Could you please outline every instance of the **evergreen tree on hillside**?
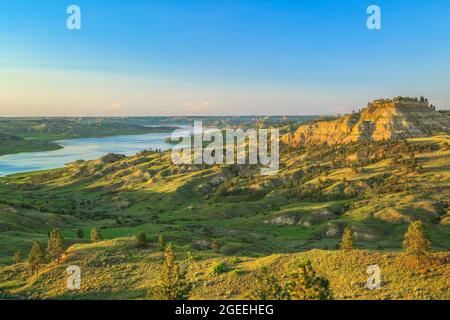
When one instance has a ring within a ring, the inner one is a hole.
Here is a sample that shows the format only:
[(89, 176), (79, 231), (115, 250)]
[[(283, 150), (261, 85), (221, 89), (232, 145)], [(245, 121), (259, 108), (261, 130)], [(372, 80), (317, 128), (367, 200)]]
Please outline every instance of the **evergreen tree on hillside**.
[(354, 235), (351, 229), (347, 227), (344, 230), (340, 247), (344, 250), (348, 250), (353, 249), (353, 243)]
[(413, 258), (420, 264), (426, 263), (430, 261), (431, 255), (431, 242), (428, 237), (424, 229), (423, 223), (420, 221), (413, 221), (410, 225), (405, 235), (405, 239), (403, 243), (403, 247), (404, 251), (408, 256)]
[(145, 233), (144, 232), (140, 232), (135, 236), (136, 246), (139, 248), (145, 248), (147, 245), (147, 238)]
[(92, 242), (97, 242), (102, 240), (102, 236), (99, 229), (98, 228), (94, 228), (91, 231), (91, 233), (90, 237)]
[(331, 290), (328, 279), (322, 276), (318, 276), (312, 267), (310, 260), (300, 263), (296, 272), (292, 274), (291, 279), (287, 286), (290, 299), (297, 300), (327, 300), (332, 299), (332, 295)]
[(272, 274), (268, 268), (264, 267), (261, 272), (258, 276), (253, 286), (254, 288), (252, 292), (250, 293), (249, 298), (253, 300), (284, 300), (288, 298), (288, 294), (286, 291), (286, 289), (281, 286), (277, 278)]
[(83, 239), (84, 237), (84, 233), (82, 229), (80, 228), (78, 228), (77, 233), (77, 238), (79, 239)]
[(40, 243), (38, 241), (34, 241), (31, 249), (27, 263), (27, 267), (31, 275), (34, 275), (38, 273), (40, 265), (43, 263), (43, 255)]
[(164, 300), (183, 300), (187, 299), (190, 288), (185, 279), (185, 273), (181, 272), (178, 264), (175, 260), (173, 249), (171, 244), (168, 244), (165, 251), (165, 259), (163, 263), (163, 267), (161, 273), (161, 277), (158, 285), (156, 289), (156, 293), (159, 299)]
[(161, 250), (165, 250), (164, 249), (166, 246), (165, 239), (163, 235), (159, 235), (158, 240), (159, 245)]
[(61, 255), (63, 252), (63, 240), (61, 235), (58, 229), (55, 229), (50, 232), (50, 238), (48, 241), (47, 250), (47, 254), (51, 262), (52, 261), (56, 261), (58, 265), (59, 263), (59, 259)]
[(15, 251), (14, 257), (14, 261), (16, 264), (21, 263), (22, 257), (21, 253), (22, 252), (18, 251), (16, 253)]

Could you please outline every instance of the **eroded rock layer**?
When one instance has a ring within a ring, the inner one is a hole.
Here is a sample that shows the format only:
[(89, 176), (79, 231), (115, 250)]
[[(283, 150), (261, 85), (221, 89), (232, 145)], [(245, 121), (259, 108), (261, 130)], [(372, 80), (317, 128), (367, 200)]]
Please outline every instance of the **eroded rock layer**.
[(293, 145), (327, 143), (329, 144), (348, 143), (360, 141), (376, 141), (417, 137), (422, 137), (441, 132), (450, 133), (450, 120), (447, 115), (437, 111), (429, 105), (428, 100), (406, 99), (400, 99), (396, 98), (392, 100), (377, 100), (368, 104), (368, 106), (360, 112), (340, 117), (332, 121), (323, 121), (301, 126), (297, 130), (294, 134), (288, 134), (282, 137), (282, 143)]

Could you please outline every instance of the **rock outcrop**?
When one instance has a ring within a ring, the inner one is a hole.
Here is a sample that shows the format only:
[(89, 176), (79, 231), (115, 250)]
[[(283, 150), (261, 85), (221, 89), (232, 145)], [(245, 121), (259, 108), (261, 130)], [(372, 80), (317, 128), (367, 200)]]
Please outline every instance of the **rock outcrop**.
[(434, 107), (430, 106), (427, 100), (423, 99), (399, 98), (378, 100), (368, 104), (368, 107), (357, 113), (343, 116), (331, 121), (323, 121), (312, 124), (304, 125), (298, 128), (294, 134), (288, 134), (282, 137), (282, 142), (293, 146), (325, 143), (331, 144), (348, 143), (360, 141), (378, 141), (385, 140), (428, 136), (434, 133), (443, 132), (450, 133), (450, 120), (447, 115), (436, 111)]

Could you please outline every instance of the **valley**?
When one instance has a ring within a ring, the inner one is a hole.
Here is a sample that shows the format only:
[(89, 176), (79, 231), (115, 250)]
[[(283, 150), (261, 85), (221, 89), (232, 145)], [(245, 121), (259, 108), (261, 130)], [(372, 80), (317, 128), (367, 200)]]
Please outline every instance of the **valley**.
[[(283, 122), (285, 135), (280, 146), (280, 169), (277, 175), (261, 176), (258, 165), (173, 165), (169, 151), (144, 150), (132, 155), (108, 154), (94, 160), (72, 162), (61, 168), (29, 173), (20, 173), (0, 178), (0, 294), (6, 297), (72, 299), (149, 299), (162, 261), (163, 243), (172, 243), (177, 258), (193, 287), (189, 299), (242, 299), (248, 296), (252, 279), (266, 266), (282, 279), (288, 276), (296, 261), (309, 259), (319, 273), (328, 277), (336, 299), (449, 299), (450, 207), (450, 139), (447, 114), (421, 106), (430, 121), (426, 126), (417, 113), (407, 111), (399, 129), (396, 124), (394, 108), (385, 107), (382, 125), (372, 110), (362, 110), (357, 127), (343, 129), (344, 135), (335, 134), (332, 143), (321, 142), (322, 132), (316, 133), (322, 122), (295, 124)], [(436, 262), (425, 275), (404, 265), (402, 247), (405, 233), (412, 221), (421, 221), (431, 242)], [(47, 263), (36, 276), (28, 277), (25, 262), (14, 263), (12, 256), (18, 251), (25, 259), (33, 241), (38, 241), (44, 246), (48, 239), (48, 231), (58, 228), (64, 240), (65, 253), (60, 264)], [(85, 281), (81, 291), (67, 291), (64, 285), (66, 267), (75, 264), (81, 267)], [(367, 267), (371, 264), (381, 265), (385, 284), (381, 290), (371, 291), (364, 287)], [(354, 251), (340, 250), (343, 231), (348, 228), (354, 233)], [(143, 232), (147, 236), (148, 246), (142, 249), (136, 247), (134, 237)], [(89, 235), (93, 228), (99, 229), (104, 240), (91, 243)], [(378, 134), (354, 133), (356, 129), (373, 126)], [(339, 124), (345, 117), (332, 120)], [(216, 275), (212, 269), (222, 270)]]
[(0, 117), (0, 156), (10, 154), (26, 152), (36, 152), (57, 150), (63, 148), (54, 141), (59, 140), (83, 138), (96, 138), (123, 135), (133, 135), (142, 134), (172, 132), (177, 126), (145, 126), (132, 123), (126, 123), (120, 119), (90, 118), (54, 118), (50, 117), (28, 118), (8, 118)]

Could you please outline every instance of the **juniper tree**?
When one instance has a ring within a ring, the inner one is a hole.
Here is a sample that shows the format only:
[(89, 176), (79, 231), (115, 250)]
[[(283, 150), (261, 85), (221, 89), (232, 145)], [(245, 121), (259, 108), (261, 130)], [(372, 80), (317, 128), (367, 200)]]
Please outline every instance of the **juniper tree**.
[(147, 241), (146, 234), (144, 232), (140, 232), (135, 236), (136, 246), (139, 248), (145, 248), (147, 245)]
[(84, 237), (84, 233), (82, 229), (80, 228), (78, 228), (77, 231), (77, 238), (79, 239), (83, 239)]
[(424, 229), (423, 223), (420, 221), (413, 221), (410, 225), (404, 237), (403, 246), (404, 252), (410, 257), (416, 260), (417, 263), (421, 264), (425, 263), (429, 261), (431, 256), (431, 242), (428, 237)]
[(310, 260), (300, 263), (296, 272), (291, 275), (291, 279), (288, 284), (287, 287), (289, 298), (295, 300), (327, 300), (332, 299), (332, 295), (331, 290), (328, 279), (324, 277), (317, 275), (315, 271), (312, 267)]
[(160, 281), (156, 289), (156, 294), (159, 299), (164, 300), (183, 300), (187, 299), (190, 288), (188, 284), (185, 279), (185, 273), (181, 272), (179, 264), (175, 260), (173, 249), (171, 244), (168, 244), (165, 251), (165, 257), (162, 268)]
[(34, 241), (31, 249), (27, 263), (27, 267), (31, 275), (35, 275), (39, 270), (40, 265), (43, 263), (43, 255), (40, 243), (38, 241)]
[(281, 286), (277, 278), (272, 274), (270, 272), (268, 268), (264, 267), (261, 272), (257, 277), (256, 281), (253, 286), (254, 288), (252, 292), (250, 293), (249, 298), (253, 300), (283, 300), (289, 298), (286, 289)]
[(166, 246), (165, 239), (163, 235), (159, 235), (158, 240), (159, 245), (161, 250), (164, 250), (165, 246)]
[(48, 240), (47, 249), (47, 254), (49, 258), (52, 261), (56, 261), (58, 265), (60, 256), (63, 252), (63, 240), (61, 235), (58, 229), (55, 229), (50, 232), (50, 239)]
[(18, 252), (15, 252), (14, 256), (14, 260), (16, 264), (21, 263), (22, 256), (20, 251), (16, 251)]
[(353, 249), (353, 243), (354, 235), (351, 229), (347, 227), (344, 230), (340, 247), (342, 248), (340, 249), (346, 250)]
[(90, 237), (92, 242), (97, 242), (102, 240), (102, 236), (99, 229), (97, 228), (93, 228), (91, 231)]

